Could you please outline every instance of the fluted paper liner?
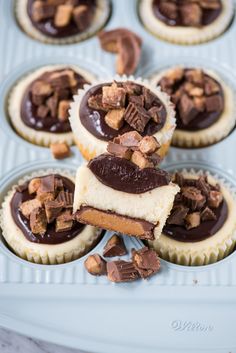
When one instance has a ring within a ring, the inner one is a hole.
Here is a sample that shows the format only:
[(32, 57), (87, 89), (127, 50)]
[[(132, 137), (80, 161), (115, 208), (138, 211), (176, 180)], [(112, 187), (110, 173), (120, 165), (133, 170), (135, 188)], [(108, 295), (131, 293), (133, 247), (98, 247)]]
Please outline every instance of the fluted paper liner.
[(224, 224), (217, 233), (207, 239), (197, 242), (181, 242), (173, 239), (162, 234), (159, 239), (149, 243), (149, 245), (155, 249), (162, 258), (173, 263), (188, 266), (197, 266), (211, 264), (223, 259), (233, 251), (236, 243), (236, 188), (224, 179), (216, 174), (207, 173), (201, 170), (197, 171), (193, 169), (189, 170), (184, 169), (179, 172), (189, 176), (207, 174), (209, 178), (210, 183), (215, 184), (216, 182), (220, 184), (223, 194), (228, 206), (228, 217)]
[(34, 144), (42, 146), (49, 147), (51, 143), (65, 142), (69, 145), (72, 145), (74, 143), (73, 136), (73, 132), (59, 133), (54, 133), (46, 131), (42, 131), (34, 129), (26, 125), (21, 118), (21, 104), (23, 96), (25, 92), (29, 85), (41, 75), (47, 71), (52, 71), (61, 69), (70, 68), (76, 72), (81, 75), (87, 80), (91, 82), (95, 79), (94, 76), (85, 70), (74, 65), (69, 64), (67, 65), (52, 65), (44, 66), (28, 73), (22, 76), (15, 85), (10, 92), (8, 102), (8, 111), (11, 123), (18, 134), (26, 140)]
[[(215, 79), (221, 84), (224, 94), (224, 109), (221, 115), (217, 121), (207, 128), (196, 131), (190, 131), (175, 129), (172, 140), (172, 145), (185, 148), (195, 148), (208, 146), (218, 142), (227, 137), (234, 127), (236, 122), (236, 94), (234, 88), (227, 84), (222, 77), (221, 77), (213, 71), (200, 67), (204, 72)], [(157, 85), (161, 78), (176, 67), (185, 67), (180, 65), (173, 66), (156, 74), (151, 77), (151, 82)], [(197, 67), (194, 63), (192, 67)]]
[(2, 234), (6, 242), (13, 251), (21, 258), (37, 264), (62, 264), (79, 258), (89, 252), (97, 243), (101, 235), (101, 229), (86, 225), (82, 231), (77, 236), (70, 240), (59, 244), (46, 244), (30, 242), (24, 235), (20, 229), (15, 223), (12, 217), (10, 207), (10, 202), (14, 194), (16, 186), (23, 184), (32, 178), (50, 174), (59, 174), (68, 178), (74, 182), (74, 177), (67, 171), (59, 169), (49, 169), (45, 170), (40, 170), (25, 176), (19, 180), (18, 184), (13, 186), (4, 199), (0, 213), (0, 225), (2, 229)]
[(162, 158), (167, 154), (174, 130), (176, 125), (175, 122), (175, 113), (174, 106), (171, 102), (169, 96), (158, 87), (147, 80), (140, 78), (135, 79), (133, 76), (121, 76), (117, 75), (112, 77), (104, 79), (100, 79), (92, 84), (86, 84), (83, 89), (78, 89), (78, 94), (74, 96), (74, 100), (71, 104), (71, 108), (69, 112), (71, 126), (77, 146), (78, 146), (83, 156), (88, 160), (105, 152), (106, 152), (107, 142), (99, 139), (89, 132), (81, 123), (79, 115), (79, 109), (81, 101), (87, 92), (93, 87), (97, 85), (111, 82), (114, 80), (118, 82), (124, 82), (131, 81), (150, 89), (159, 98), (166, 108), (167, 114), (166, 122), (161, 130), (154, 134), (161, 146), (159, 153)]
[(111, 9), (110, 0), (101, 0), (97, 1), (95, 13), (91, 25), (84, 31), (75, 35), (68, 36), (63, 38), (55, 38), (48, 36), (37, 29), (32, 23), (27, 11), (27, 4), (28, 0), (16, 0), (15, 11), (16, 17), (20, 25), (24, 32), (35, 39), (47, 44), (54, 44), (58, 45), (71, 44), (82, 41), (96, 34), (106, 23), (110, 15)]
[(141, 0), (139, 8), (139, 13), (141, 20), (146, 28), (154, 35), (164, 40), (174, 43), (178, 44), (187, 45), (197, 44), (209, 41), (219, 36), (226, 30), (230, 23), (232, 19), (234, 12), (234, 5), (233, 0), (221, 0), (223, 7), (222, 11), (218, 18), (213, 22), (207, 26), (203, 26), (199, 28), (195, 27), (177, 26), (170, 26), (166, 24), (157, 18), (154, 13), (152, 7), (153, 0)]

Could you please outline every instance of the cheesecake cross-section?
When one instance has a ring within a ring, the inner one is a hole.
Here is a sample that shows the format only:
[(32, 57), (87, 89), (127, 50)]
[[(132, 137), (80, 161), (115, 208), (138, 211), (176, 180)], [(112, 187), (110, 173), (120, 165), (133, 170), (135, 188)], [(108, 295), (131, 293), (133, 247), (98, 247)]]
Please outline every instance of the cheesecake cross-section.
[(136, 132), (130, 132), (121, 136), (108, 144), (108, 153), (103, 154), (93, 159), (86, 165), (82, 165), (77, 171), (74, 201), (74, 211), (75, 217), (78, 221), (86, 224), (95, 225), (104, 229), (111, 230), (144, 239), (155, 239), (160, 236), (162, 229), (171, 210), (175, 197), (179, 190), (179, 188), (176, 184), (172, 183), (169, 174), (163, 170), (159, 169), (156, 165), (160, 160), (158, 157), (158, 145), (153, 137), (142, 137)]

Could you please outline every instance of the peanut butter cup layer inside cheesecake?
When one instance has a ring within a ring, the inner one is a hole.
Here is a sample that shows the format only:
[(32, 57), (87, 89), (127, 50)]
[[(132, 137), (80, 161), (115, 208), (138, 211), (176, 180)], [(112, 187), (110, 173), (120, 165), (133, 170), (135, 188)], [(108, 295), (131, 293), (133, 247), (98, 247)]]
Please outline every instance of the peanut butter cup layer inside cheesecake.
[(81, 182), (76, 185), (74, 204), (74, 210), (76, 219), (82, 223), (94, 225), (107, 229), (138, 237), (144, 239), (153, 239), (159, 235), (172, 206), (175, 194), (178, 192), (178, 186), (172, 183), (169, 174), (163, 170), (157, 168), (157, 165), (160, 161), (158, 154), (159, 145), (153, 136), (149, 136), (143, 137), (135, 131), (131, 131), (124, 134), (110, 142), (107, 149), (109, 153), (101, 155), (91, 160), (87, 166), (83, 166), (78, 169), (77, 178)]

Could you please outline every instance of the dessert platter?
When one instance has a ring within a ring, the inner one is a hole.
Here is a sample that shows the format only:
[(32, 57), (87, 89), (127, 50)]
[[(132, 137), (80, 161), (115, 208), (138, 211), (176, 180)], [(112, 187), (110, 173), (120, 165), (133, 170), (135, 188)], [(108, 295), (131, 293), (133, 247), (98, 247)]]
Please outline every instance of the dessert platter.
[(23, 334), (91, 352), (205, 352), (223, 353), (236, 351), (235, 325), (236, 285), (236, 165), (234, 153), (236, 142), (236, 51), (235, 47), (236, 27), (234, 16), (234, 0), (129, 0), (0, 0), (0, 52), (0, 112), (0, 325)]

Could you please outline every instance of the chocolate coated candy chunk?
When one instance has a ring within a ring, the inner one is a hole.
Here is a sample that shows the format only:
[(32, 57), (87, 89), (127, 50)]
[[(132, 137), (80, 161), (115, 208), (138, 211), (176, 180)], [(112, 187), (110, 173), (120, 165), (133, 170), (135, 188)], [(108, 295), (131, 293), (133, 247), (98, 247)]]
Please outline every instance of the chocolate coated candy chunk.
[(141, 278), (147, 278), (158, 272), (160, 268), (160, 261), (157, 254), (154, 250), (150, 249), (146, 247), (141, 248), (143, 249), (137, 250), (132, 249), (132, 260), (135, 267), (139, 274)]
[(189, 229), (195, 228), (199, 226), (201, 222), (200, 212), (194, 212), (192, 213), (191, 213), (187, 215), (185, 220), (186, 222), (186, 228)]
[(201, 209), (204, 205), (206, 201), (206, 197), (203, 195), (202, 195), (201, 191), (194, 187), (188, 186), (190, 187), (183, 187), (182, 190), (182, 195), (184, 203), (193, 211)]
[(45, 202), (44, 207), (45, 205), (45, 209), (47, 220), (47, 222), (50, 223), (54, 221), (57, 217), (61, 211), (63, 207), (63, 205), (62, 203), (55, 200), (51, 200), (53, 201), (49, 201)]
[(180, 117), (184, 125), (189, 125), (187, 124), (191, 121), (198, 115), (199, 111), (195, 107), (193, 99), (189, 98), (187, 94), (183, 94), (180, 100), (178, 107), (179, 107), (179, 111)]
[(118, 157), (123, 158), (130, 160), (132, 155), (132, 151), (129, 147), (123, 146), (122, 145), (111, 142), (109, 142), (107, 147), (107, 151), (112, 154)]
[(208, 112), (212, 112), (216, 111), (217, 112), (221, 112), (223, 109), (224, 103), (221, 95), (219, 94), (217, 94), (206, 98), (206, 109)]
[(138, 105), (132, 104), (134, 103), (129, 103), (129, 104), (124, 113), (124, 118), (125, 120), (131, 127), (140, 132), (143, 132), (145, 128), (145, 127), (150, 119), (150, 116), (146, 110), (142, 107)]
[(127, 254), (127, 250), (124, 243), (123, 238), (116, 234), (114, 234), (107, 242), (104, 248), (103, 255), (105, 257), (111, 257), (118, 256), (122, 256)]
[(87, 271), (91, 274), (96, 276), (105, 275), (106, 275), (107, 272), (106, 267), (106, 261), (98, 254), (91, 254), (93, 255), (89, 255), (87, 259), (85, 260), (84, 265)]
[(188, 26), (198, 27), (201, 25), (202, 21), (202, 17), (203, 15), (201, 7), (198, 4), (194, 3), (190, 3), (188, 4), (184, 4), (184, 5), (180, 7), (180, 13), (183, 25)]
[(44, 192), (54, 192), (55, 190), (55, 176), (53, 175), (47, 175), (49, 176), (41, 177), (41, 182), (38, 191), (43, 193)]
[(120, 260), (117, 261), (107, 262), (107, 267), (108, 279), (113, 282), (119, 283), (120, 282), (128, 282), (133, 281), (139, 278), (139, 274), (134, 265), (132, 262), (128, 262)]
[(216, 220), (216, 216), (212, 210), (208, 207), (206, 207), (201, 213), (201, 220), (202, 222), (207, 221), (209, 221)]
[(165, 185), (168, 185), (170, 181), (170, 175), (166, 172), (162, 170), (158, 169), (151, 168), (139, 169), (136, 165), (129, 161), (125, 159), (120, 158), (110, 155), (103, 154), (95, 158), (89, 162), (88, 166), (92, 172), (97, 178), (100, 181), (104, 184), (116, 190), (123, 191), (129, 193), (140, 194)]
[(44, 235), (47, 229), (47, 223), (45, 211), (43, 208), (35, 208), (30, 214), (30, 226), (32, 233), (40, 235)]
[(171, 214), (168, 218), (167, 220), (167, 224), (178, 225), (184, 225), (184, 220), (188, 213), (189, 210), (190, 209), (182, 205), (177, 205), (179, 206), (174, 206), (174, 208), (172, 210)]

